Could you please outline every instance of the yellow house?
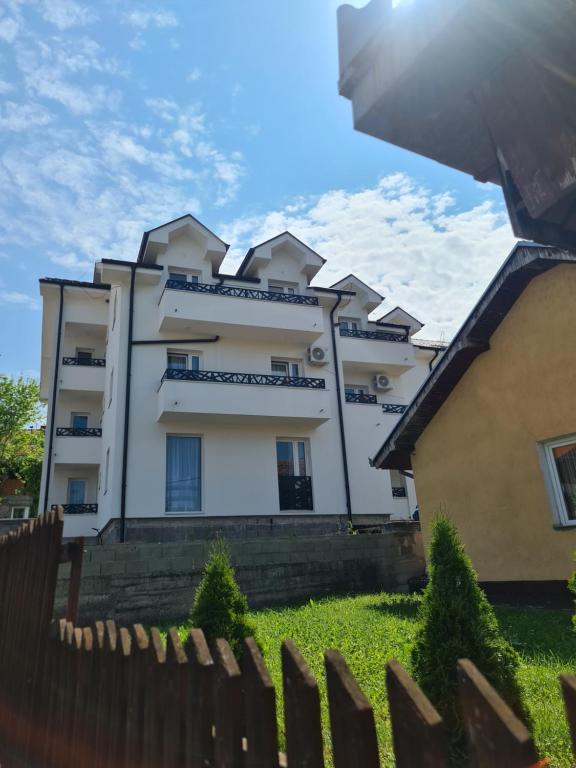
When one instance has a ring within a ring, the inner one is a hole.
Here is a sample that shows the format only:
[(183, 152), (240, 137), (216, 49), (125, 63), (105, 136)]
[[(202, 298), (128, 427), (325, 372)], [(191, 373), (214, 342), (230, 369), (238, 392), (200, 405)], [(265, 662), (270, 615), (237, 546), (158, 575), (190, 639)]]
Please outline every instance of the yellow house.
[(466, 549), (489, 593), (530, 597), (565, 594), (565, 581), (576, 567), (573, 557), (576, 550), (576, 252), (519, 242), (373, 461), (378, 468), (414, 471), (424, 540), (429, 541), (431, 519), (440, 510), (455, 521)]

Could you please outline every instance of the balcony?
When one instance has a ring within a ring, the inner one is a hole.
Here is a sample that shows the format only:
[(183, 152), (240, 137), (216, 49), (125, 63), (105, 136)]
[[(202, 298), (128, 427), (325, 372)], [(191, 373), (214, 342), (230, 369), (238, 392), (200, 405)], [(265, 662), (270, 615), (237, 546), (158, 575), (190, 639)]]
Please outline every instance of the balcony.
[(280, 511), (313, 511), (312, 483), (311, 476), (292, 476), (278, 475)]
[(407, 491), (405, 487), (403, 486), (392, 486), (392, 494), (393, 498), (407, 498)]
[(330, 418), (329, 394), (326, 390), (324, 378), (289, 377), (265, 374), (211, 371), (198, 371), (166, 369), (158, 391), (158, 421), (181, 420), (186, 415), (227, 423), (263, 421), (312, 427), (318, 426)]
[(387, 414), (400, 415), (404, 413), (407, 407), (408, 406), (400, 404), (394, 403), (382, 403), (381, 405), (383, 414)]
[(79, 391), (97, 393), (103, 393), (105, 386), (105, 370), (106, 362), (104, 358), (93, 358), (63, 357), (61, 367), (59, 372), (60, 376), (60, 390)]
[(54, 443), (54, 461), (58, 464), (78, 465), (96, 465), (100, 463), (101, 457), (101, 439), (102, 430), (98, 428), (76, 429), (65, 427), (58, 427), (56, 431), (56, 435)]
[(303, 343), (313, 343), (323, 332), (323, 313), (316, 296), (278, 293), (240, 287), (197, 283), (190, 283), (168, 280), (159, 303), (159, 331), (215, 334), (245, 339), (248, 332), (251, 338), (258, 340), (285, 339), (287, 334)]
[(377, 396), (365, 393), (355, 393), (349, 392), (345, 394), (345, 401), (348, 403), (371, 404), (377, 404)]
[(98, 503), (84, 503), (82, 504), (66, 504), (62, 505), (65, 514), (70, 515), (97, 514), (98, 510)]
[(340, 328), (340, 337), (339, 352), (345, 371), (371, 372), (384, 368), (392, 375), (399, 375), (415, 366), (414, 349), (406, 334), (382, 331), (369, 331)]

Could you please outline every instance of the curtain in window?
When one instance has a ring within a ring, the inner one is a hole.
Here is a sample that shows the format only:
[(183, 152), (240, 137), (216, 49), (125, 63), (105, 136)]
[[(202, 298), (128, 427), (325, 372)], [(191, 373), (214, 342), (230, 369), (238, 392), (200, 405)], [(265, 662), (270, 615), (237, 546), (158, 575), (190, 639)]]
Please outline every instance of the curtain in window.
[(576, 520), (576, 444), (572, 444), (556, 447), (553, 450), (557, 470), (566, 506), (566, 512), (569, 520)]
[(85, 501), (85, 481), (80, 479), (70, 480), (68, 487), (68, 504), (83, 504)]
[(188, 512), (201, 510), (201, 441), (200, 437), (178, 436), (167, 436), (166, 467), (166, 512)]

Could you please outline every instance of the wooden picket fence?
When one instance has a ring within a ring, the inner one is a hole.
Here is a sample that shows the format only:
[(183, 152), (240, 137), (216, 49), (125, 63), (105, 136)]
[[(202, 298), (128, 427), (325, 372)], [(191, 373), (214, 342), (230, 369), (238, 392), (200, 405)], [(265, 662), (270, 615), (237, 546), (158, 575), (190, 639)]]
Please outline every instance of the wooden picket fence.
[[(53, 511), (0, 538), (0, 763), (2, 768), (47, 767), (114, 768), (138, 766), (144, 768), (323, 768), (331, 758), (334, 768), (378, 768), (379, 760), (374, 713), (339, 652), (331, 649), (325, 652), (331, 743), (323, 744), (319, 688), (298, 649), (289, 639), (282, 644), (284, 752), (279, 751), (275, 689), (255, 640), (246, 639), (240, 667), (225, 640), (218, 640), (209, 648), (201, 630), (191, 629), (183, 643), (174, 627), (168, 631), (165, 642), (156, 627), (147, 632), (141, 625), (118, 628), (113, 621), (98, 621), (88, 627), (75, 627), (79, 593), (82, 541), (62, 546), (62, 515)], [(469, 660), (458, 664), (460, 698), (473, 764), (479, 768), (524, 768), (547, 765), (538, 756), (529, 733)], [(396, 661), (389, 661), (385, 673), (397, 768), (445, 768), (448, 764), (443, 721), (419, 688)], [(59, 563), (72, 562), (67, 619), (51, 620)], [(576, 743), (576, 677), (561, 678), (574, 747)]]

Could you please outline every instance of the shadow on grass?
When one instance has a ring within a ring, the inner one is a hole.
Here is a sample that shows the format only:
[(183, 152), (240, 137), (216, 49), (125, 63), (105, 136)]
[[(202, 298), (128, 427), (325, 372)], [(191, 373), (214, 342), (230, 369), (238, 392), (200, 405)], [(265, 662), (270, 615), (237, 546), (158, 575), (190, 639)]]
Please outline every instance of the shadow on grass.
[(415, 620), (417, 615), (421, 600), (419, 595), (395, 594), (385, 594), (378, 603), (367, 605), (366, 609), (393, 616), (400, 618)]
[(560, 664), (565, 664), (576, 672), (576, 635), (571, 620), (571, 611), (554, 609), (515, 607), (496, 607), (495, 611), (502, 631), (507, 640), (530, 662), (537, 663), (540, 659), (557, 660)]

